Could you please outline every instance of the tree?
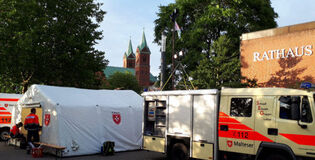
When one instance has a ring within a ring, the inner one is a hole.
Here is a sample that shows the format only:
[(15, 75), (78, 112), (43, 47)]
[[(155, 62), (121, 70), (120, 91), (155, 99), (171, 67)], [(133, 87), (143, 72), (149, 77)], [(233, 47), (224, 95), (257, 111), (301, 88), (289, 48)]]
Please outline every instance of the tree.
[(12, 80), (4, 78), (6, 76), (1, 76), (0, 74), (0, 93), (21, 93), (22, 87), (20, 84), (15, 83), (14, 84)]
[(0, 74), (3, 79), (9, 80), (14, 84), (18, 84), (22, 86), (22, 92), (25, 92), (30, 84), (36, 83), (65, 86), (71, 86), (87, 88), (98, 88), (94, 85), (96, 80), (95, 73), (104, 69), (108, 61), (104, 59), (105, 53), (97, 50), (93, 47), (102, 37), (101, 31), (98, 31), (99, 24), (103, 19), (105, 12), (100, 9), (101, 4), (92, 2), (94, 0), (66, 1), (34, 0), (23, 1), (19, 0), (0, 0), (0, 8), (1, 12), (0, 17)]
[[(169, 17), (175, 8), (179, 8), (179, 15), (176, 20), (180, 27), (182, 27), (182, 34), (181, 39), (176, 37), (175, 50), (176, 52), (185, 47), (188, 51), (182, 61), (186, 69), (192, 77), (198, 88), (218, 88), (223, 85), (226, 86), (240, 86), (242, 78), (240, 75), (239, 50), (240, 41), (239, 38), (242, 33), (250, 32), (270, 28), (276, 27), (275, 19), (277, 15), (271, 6), (270, 0), (192, 0), (188, 1), (184, 0), (177, 0), (176, 2), (167, 6), (160, 6), (160, 10), (158, 14), (158, 19), (155, 20), (155, 42), (159, 43), (162, 31), (166, 32), (169, 37), (171, 37), (172, 33), (173, 23)], [(166, 63), (171, 64), (172, 44), (170, 38), (168, 38), (166, 56)]]
[(114, 74), (110, 76), (107, 80), (109, 84), (108, 88), (111, 89), (119, 89), (128, 90), (132, 90), (138, 93), (142, 92), (141, 91), (141, 87), (140, 87), (136, 78), (132, 73), (128, 72), (123, 73), (121, 72), (115, 72)]

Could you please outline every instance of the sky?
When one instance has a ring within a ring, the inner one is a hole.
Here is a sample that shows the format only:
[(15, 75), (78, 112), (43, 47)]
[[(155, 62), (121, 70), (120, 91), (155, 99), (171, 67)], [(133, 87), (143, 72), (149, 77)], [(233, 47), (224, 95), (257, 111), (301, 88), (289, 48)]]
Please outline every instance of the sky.
[[(123, 56), (128, 48), (129, 40), (131, 39), (134, 54), (138, 45), (140, 45), (143, 32), (144, 31), (149, 48), (150, 48), (151, 54), (150, 58), (151, 72), (154, 76), (158, 76), (161, 56), (160, 50), (160, 46), (153, 42), (154, 38), (154, 20), (158, 18), (156, 14), (159, 10), (159, 6), (175, 2), (175, 0), (99, 0), (97, 1), (103, 3), (101, 9), (107, 12), (102, 23), (101, 22), (100, 28), (103, 32), (103, 39), (99, 41), (95, 48), (105, 52), (105, 57), (109, 62), (109, 66), (123, 67)], [(279, 16), (276, 20), (279, 28), (280, 27), (314, 21), (315, 21), (315, 0), (271, 0), (272, 6), (278, 15)]]

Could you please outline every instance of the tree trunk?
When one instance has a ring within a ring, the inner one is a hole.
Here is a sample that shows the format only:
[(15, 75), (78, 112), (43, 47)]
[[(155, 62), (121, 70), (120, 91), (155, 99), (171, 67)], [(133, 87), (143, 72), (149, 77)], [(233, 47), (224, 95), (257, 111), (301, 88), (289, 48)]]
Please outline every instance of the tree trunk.
[(29, 83), (31, 79), (34, 72), (29, 73), (31, 74), (24, 73), (24, 75), (21, 71), (22, 80), (23, 78), (22, 87), (22, 94), (23, 94), (27, 91)]
[(28, 82), (26, 83), (23, 82), (22, 85), (22, 94), (23, 94), (27, 91), (28, 87)]

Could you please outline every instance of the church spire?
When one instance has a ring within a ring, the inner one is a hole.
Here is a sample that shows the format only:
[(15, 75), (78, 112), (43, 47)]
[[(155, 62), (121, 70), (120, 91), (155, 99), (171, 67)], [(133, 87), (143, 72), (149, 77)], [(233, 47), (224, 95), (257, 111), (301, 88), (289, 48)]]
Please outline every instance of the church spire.
[(127, 54), (125, 55), (129, 56), (130, 54), (134, 54), (133, 51), (131, 40), (130, 38), (127, 52)]
[(145, 34), (143, 30), (142, 41), (141, 46), (146, 47), (147, 47), (147, 44)]
[(123, 67), (126, 68), (135, 68), (135, 53), (134, 55), (131, 41), (131, 38), (130, 38), (127, 50), (126, 51), (124, 54), (123, 61)]
[(140, 51), (146, 47), (149, 48), (147, 45), (145, 34), (144, 30), (143, 32), (142, 39), (141, 43), (138, 47)]
[[(135, 56), (134, 52), (133, 54), (132, 42), (131, 44), (131, 39), (130, 37), (128, 48), (126, 52), (124, 53), (124, 57), (128, 58), (126, 59), (134, 58)], [(129, 56), (132, 55), (131, 57)]]

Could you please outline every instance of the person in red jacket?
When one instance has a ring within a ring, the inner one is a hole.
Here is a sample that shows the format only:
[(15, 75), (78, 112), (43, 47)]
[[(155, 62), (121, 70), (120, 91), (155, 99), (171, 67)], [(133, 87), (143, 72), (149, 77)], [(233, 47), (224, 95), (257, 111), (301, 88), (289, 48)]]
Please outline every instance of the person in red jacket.
[(15, 125), (14, 125), (10, 131), (10, 136), (13, 138), (20, 138), (24, 136), (20, 133), (20, 132), (19, 128), (23, 126), (23, 123), (21, 122), (19, 123)]
[(23, 123), (21, 122), (17, 123), (19, 124), (14, 125), (10, 131), (10, 137), (13, 138), (19, 138), (20, 140), (20, 147), (21, 149), (25, 149), (26, 147), (26, 139), (23, 134), (20, 133), (20, 127), (24, 126), (23, 125)]
[[(33, 108), (31, 109), (31, 113), (25, 118), (24, 127), (28, 132), (27, 133), (27, 142), (39, 142), (39, 131), (40, 127), (39, 125), (38, 116), (36, 114), (36, 110), (37, 109)], [(32, 139), (33, 137), (33, 141)]]

